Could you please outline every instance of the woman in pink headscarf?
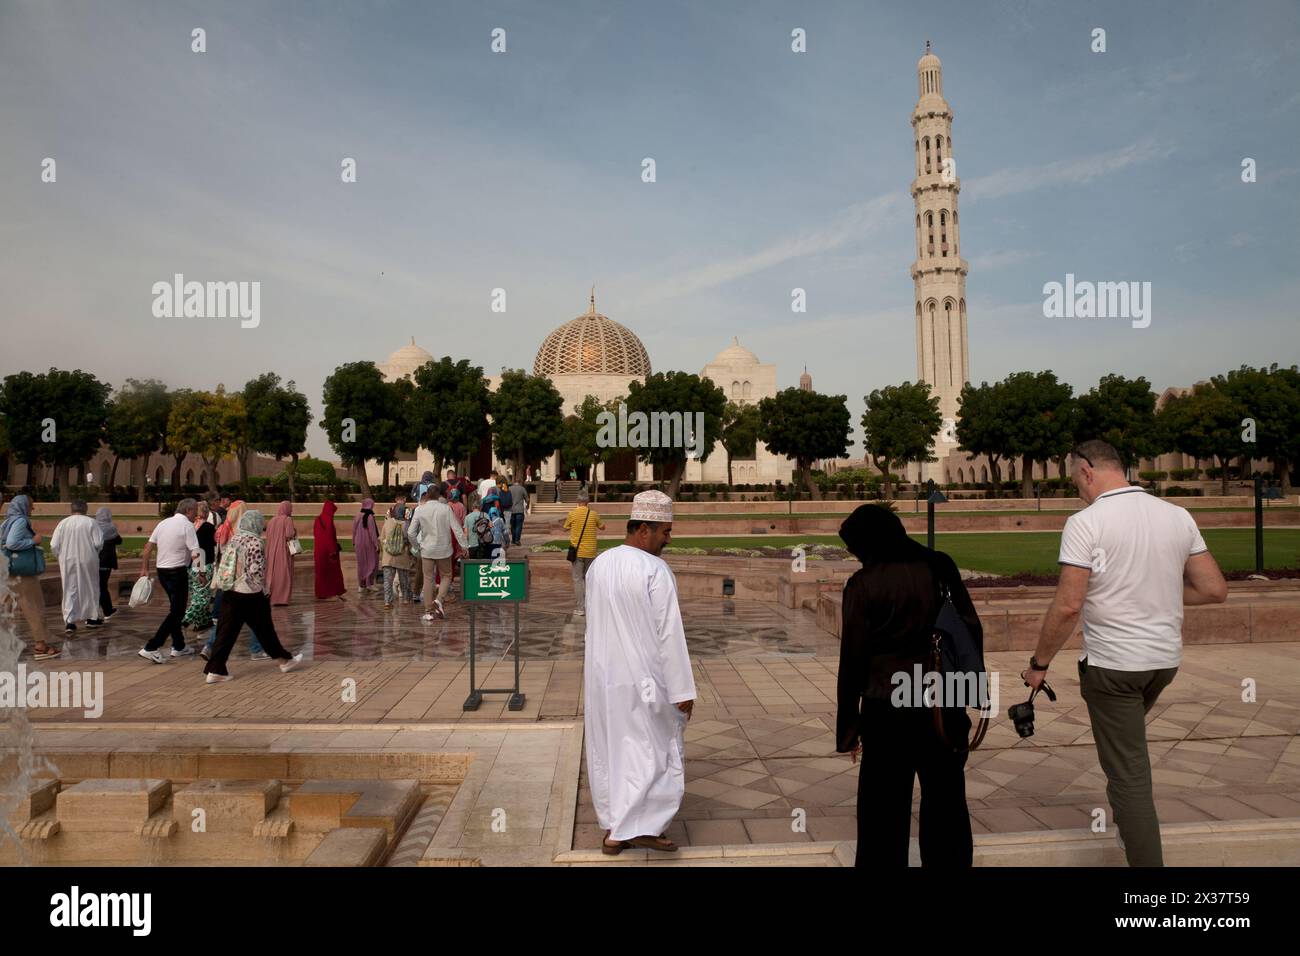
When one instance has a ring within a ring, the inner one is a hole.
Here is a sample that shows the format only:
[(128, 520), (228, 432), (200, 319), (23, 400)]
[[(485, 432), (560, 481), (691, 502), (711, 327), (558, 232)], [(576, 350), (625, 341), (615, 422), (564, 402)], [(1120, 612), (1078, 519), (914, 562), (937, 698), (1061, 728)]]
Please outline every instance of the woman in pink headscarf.
[(293, 590), (293, 555), (290, 550), (290, 542), (296, 540), (297, 536), (292, 517), (292, 503), (286, 499), (279, 506), (276, 516), (267, 523), (265, 545), (266, 577), (271, 605), (289, 605)]
[(361, 509), (353, 523), (352, 534), (358, 579), (358, 591), (363, 593), (374, 586), (378, 572), (379, 548), (378, 530), (373, 510), (375, 501), (368, 497), (363, 500)]

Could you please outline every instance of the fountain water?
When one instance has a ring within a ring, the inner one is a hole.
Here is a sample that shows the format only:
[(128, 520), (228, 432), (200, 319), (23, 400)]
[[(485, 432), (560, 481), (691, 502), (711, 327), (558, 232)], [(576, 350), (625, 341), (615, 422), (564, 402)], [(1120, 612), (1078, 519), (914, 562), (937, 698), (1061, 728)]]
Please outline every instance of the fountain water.
[[(34, 740), (33, 730), (24, 707), (0, 707), (0, 747), (4, 753), (13, 754), (15, 759), (10, 767), (0, 766), (0, 845), (9, 840), (13, 840), (24, 863), (32, 862), (27, 855), (28, 842), (21, 840), (9, 822), (9, 815), (27, 798), (36, 775), (53, 775), (56, 769), (47, 761), (36, 756), (33, 746)], [(15, 615), (17, 608), (17, 597), (9, 577), (8, 561), (0, 553), (0, 671), (16, 675), (18, 662), (26, 644), (17, 634)]]

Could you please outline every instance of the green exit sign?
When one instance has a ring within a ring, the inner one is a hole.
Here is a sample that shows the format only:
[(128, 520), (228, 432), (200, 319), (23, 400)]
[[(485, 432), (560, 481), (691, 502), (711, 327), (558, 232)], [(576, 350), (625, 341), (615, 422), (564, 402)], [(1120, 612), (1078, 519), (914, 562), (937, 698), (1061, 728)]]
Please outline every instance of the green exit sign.
[(464, 601), (527, 601), (527, 562), (507, 562), (495, 565), (490, 561), (464, 561), (462, 578)]

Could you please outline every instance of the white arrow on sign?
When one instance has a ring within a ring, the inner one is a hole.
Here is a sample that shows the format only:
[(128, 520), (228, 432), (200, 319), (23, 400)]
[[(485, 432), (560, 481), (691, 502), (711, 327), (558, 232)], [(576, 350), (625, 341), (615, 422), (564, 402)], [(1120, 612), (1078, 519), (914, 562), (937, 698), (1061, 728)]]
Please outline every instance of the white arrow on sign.
[(479, 596), (487, 596), (504, 597), (509, 596), (510, 592), (506, 590), (503, 590), (498, 592), (484, 591), (479, 592)]

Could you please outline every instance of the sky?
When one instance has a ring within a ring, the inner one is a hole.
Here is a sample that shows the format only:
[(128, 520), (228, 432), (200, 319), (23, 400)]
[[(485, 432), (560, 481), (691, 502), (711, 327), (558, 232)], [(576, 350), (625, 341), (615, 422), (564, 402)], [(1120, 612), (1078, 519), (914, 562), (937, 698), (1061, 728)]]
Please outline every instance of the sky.
[[(942, 61), (958, 173), (972, 381), (995, 381), (1014, 371), (1050, 369), (1083, 392), (1109, 372), (1147, 377), (1158, 392), (1246, 364), (1300, 363), (1296, 252), (1300, 181), (1300, 6), (1291, 0), (1079, 3), (643, 2), (83, 2), (0, 0), (0, 373), (80, 367), (113, 384), (152, 376), (177, 387), (234, 389), (267, 370), (297, 382), (320, 418), (321, 383), (342, 362), (383, 359), (411, 338), (435, 355), (469, 359), (489, 373), (528, 368), (548, 331), (583, 312), (594, 283), (598, 309), (642, 338), (655, 371), (698, 371), (735, 337), (778, 369), (778, 387), (795, 386), (805, 363), (819, 392), (847, 395), (855, 429), (868, 391), (916, 378), (911, 113), (918, 97), (916, 63), (928, 38)], [(190, 280), (260, 282), (260, 325), (241, 329), (239, 320), (154, 317), (152, 286), (178, 273)], [(1045, 318), (1043, 285), (1076, 280), (1151, 282), (1150, 327), (1119, 319)], [(332, 458), (322, 431), (313, 423), (307, 449)], [(806, 290), (807, 313), (791, 312), (792, 289)], [(343, 158), (356, 159), (357, 182), (342, 183)], [(793, 29), (806, 30), (806, 53), (791, 51)], [(506, 289), (506, 313), (490, 310), (495, 288)], [(206, 31), (206, 53), (191, 51), (194, 28)], [(644, 158), (655, 159), (656, 182), (641, 181)], [(1106, 52), (1092, 52), (1094, 28), (1105, 29)], [(1255, 160), (1256, 182), (1242, 182), (1243, 159)], [(506, 53), (490, 49), (495, 28), (505, 30)], [(55, 159), (56, 182), (42, 182), (44, 159)]]

